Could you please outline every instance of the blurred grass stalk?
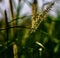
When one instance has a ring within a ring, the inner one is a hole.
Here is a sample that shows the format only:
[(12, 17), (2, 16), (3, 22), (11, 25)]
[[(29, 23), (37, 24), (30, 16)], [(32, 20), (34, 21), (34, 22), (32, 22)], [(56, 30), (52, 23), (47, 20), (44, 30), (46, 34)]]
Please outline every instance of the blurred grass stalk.
[[(37, 0), (34, 0), (32, 6), (32, 27), (30, 28), (35, 29), (36, 25), (36, 21), (37, 11)], [(35, 30), (30, 31), (33, 32), (35, 32)]]
[[(20, 4), (21, 0), (18, 0), (18, 4), (17, 11), (16, 17), (18, 18), (20, 15), (21, 5)], [(18, 25), (18, 19), (16, 19), (16, 25)]]
[[(13, 45), (13, 50), (14, 58), (18, 58), (18, 54), (16, 53), (18, 53), (17, 48), (17, 44), (15, 42)], [(12, 4), (12, 0), (9, 0), (10, 8), (11, 18), (13, 21), (14, 17), (13, 8)], [(11, 28), (11, 33), (12, 39), (14, 39), (15, 29), (16, 28)], [(11, 26), (14, 26), (14, 22), (13, 23), (12, 21)]]
[(6, 9), (4, 12), (5, 18), (5, 22), (6, 28), (5, 26), (6, 30), (6, 40), (8, 43), (8, 36), (9, 38), (8, 33), (8, 26), (9, 28), (8, 23), (8, 19)]
[[(5, 31), (6, 35), (5, 41), (7, 41), (7, 43), (8, 43), (8, 36), (9, 38), (8, 33), (8, 19), (6, 9), (4, 12), (5, 19), (5, 23), (6, 33)], [(6, 54), (7, 56), (8, 52), (7, 50), (5, 54)], [(7, 48), (8, 46), (9, 45), (7, 44)], [(6, 56), (5, 56), (6, 58), (8, 57)]]

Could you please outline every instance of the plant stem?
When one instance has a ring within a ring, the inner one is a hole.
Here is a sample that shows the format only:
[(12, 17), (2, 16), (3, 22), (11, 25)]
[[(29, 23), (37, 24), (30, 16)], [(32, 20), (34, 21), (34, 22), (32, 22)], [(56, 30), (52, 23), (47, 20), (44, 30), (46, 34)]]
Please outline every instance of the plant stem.
[[(13, 44), (13, 50), (14, 58), (18, 58), (18, 56), (17, 52), (18, 54), (17, 49), (17, 44), (15, 44), (17, 43)], [(10, 8), (11, 16), (13, 21), (14, 16), (12, 3), (12, 0), (9, 0)], [(11, 32), (12, 38), (14, 38), (15, 30), (15, 28), (11, 28)], [(14, 22), (13, 23), (12, 21), (11, 26), (14, 26)]]

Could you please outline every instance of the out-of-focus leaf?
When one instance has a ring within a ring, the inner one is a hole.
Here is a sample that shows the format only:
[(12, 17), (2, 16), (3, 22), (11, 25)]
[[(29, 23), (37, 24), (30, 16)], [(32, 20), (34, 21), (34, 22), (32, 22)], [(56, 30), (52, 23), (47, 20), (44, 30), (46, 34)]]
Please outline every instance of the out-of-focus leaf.
[(57, 44), (54, 48), (54, 52), (57, 53), (59, 48), (59, 44)]

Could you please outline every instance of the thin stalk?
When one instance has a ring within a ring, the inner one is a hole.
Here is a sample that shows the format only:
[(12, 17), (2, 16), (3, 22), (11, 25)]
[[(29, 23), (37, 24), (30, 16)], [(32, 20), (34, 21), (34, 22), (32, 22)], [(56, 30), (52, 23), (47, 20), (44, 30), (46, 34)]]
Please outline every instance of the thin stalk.
[[(6, 30), (6, 39), (4, 39), (8, 42), (8, 36), (9, 38), (8, 34), (8, 30), (9, 31), (7, 27), (8, 27), (8, 22), (7, 13), (5, 9), (4, 13), (5, 17), (5, 21), (6, 27), (5, 26)], [(6, 54), (8, 55), (8, 50)], [(7, 48), (8, 46), (8, 45), (7, 43)], [(7, 55), (6, 57), (8, 58)]]
[(14, 16), (13, 11), (12, 0), (9, 0), (10, 7), (10, 11), (12, 19), (13, 19)]
[[(15, 42), (13, 45), (13, 50), (14, 58), (18, 58), (18, 54), (16, 54), (17, 52), (17, 44)], [(10, 7), (11, 17), (13, 21), (14, 16), (12, 3), (12, 0), (9, 0)], [(12, 28), (11, 30), (12, 38), (14, 38), (15, 30), (15, 28)], [(10, 25), (13, 26), (14, 26), (14, 22)]]
[(18, 2), (17, 13), (16, 18), (17, 16), (16, 21), (16, 25), (18, 25), (18, 18), (20, 14), (21, 6), (20, 4), (21, 0), (18, 0)]
[[(32, 30), (35, 29), (36, 25), (34, 24), (36, 24), (36, 20), (37, 12), (37, 0), (33, 0), (32, 9), (32, 24), (31, 28), (34, 28), (31, 30), (32, 35), (34, 31), (35, 32), (35, 30)], [(34, 58), (34, 51), (33, 49), (32, 56), (31, 58)], [(36, 33), (34, 33), (34, 34), (35, 34)], [(35, 42), (35, 39), (34, 40)]]
[(6, 27), (10, 27), (8, 25), (8, 21), (6, 9), (4, 12), (5, 18), (6, 30), (6, 40), (8, 43), (8, 28)]

